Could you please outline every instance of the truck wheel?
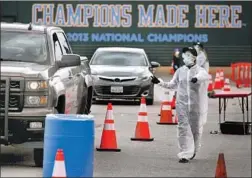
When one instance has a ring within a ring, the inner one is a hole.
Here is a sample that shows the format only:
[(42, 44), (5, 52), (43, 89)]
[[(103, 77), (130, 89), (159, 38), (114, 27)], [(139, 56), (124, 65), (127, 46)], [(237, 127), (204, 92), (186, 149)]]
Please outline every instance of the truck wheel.
[(56, 110), (57, 110), (59, 114), (64, 114), (65, 112), (65, 96), (61, 95), (58, 100), (58, 106), (57, 104)]
[(38, 149), (34, 149), (34, 162), (36, 167), (43, 167), (43, 148), (36, 148)]
[(84, 94), (86, 95), (82, 97), (80, 107), (78, 111), (78, 114), (84, 114), (88, 115), (90, 112), (91, 107), (92, 103), (92, 88), (90, 87), (89, 86), (87, 94)]
[(92, 100), (92, 96), (93, 96), (92, 92), (92, 88), (90, 86), (88, 89), (88, 93), (87, 100), (84, 113), (87, 114), (89, 114), (91, 112)]

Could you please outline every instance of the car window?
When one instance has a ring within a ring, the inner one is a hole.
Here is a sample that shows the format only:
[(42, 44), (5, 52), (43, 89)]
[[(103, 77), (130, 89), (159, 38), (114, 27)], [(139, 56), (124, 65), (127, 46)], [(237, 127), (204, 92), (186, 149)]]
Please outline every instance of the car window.
[(61, 45), (63, 52), (63, 54), (70, 54), (71, 52), (68, 42), (65, 36), (62, 32), (58, 32), (57, 35)]
[(16, 32), (8, 31), (1, 31), (1, 58), (4, 62), (4, 60), (8, 60), (26, 62), (38, 63), (43, 64), (47, 64), (50, 62), (49, 59), (47, 42), (45, 34), (34, 33), (20, 32), (14, 31)]
[(147, 64), (145, 56), (141, 53), (128, 52), (124, 52), (112, 51), (114, 52), (108, 51), (102, 51), (104, 52), (100, 52), (96, 53), (91, 62), (90, 65), (104, 65), (123, 66), (146, 66)]
[(55, 43), (54, 41), (55, 51), (55, 55), (56, 61), (60, 61), (63, 54), (61, 49), (60, 46), (59, 42), (57, 40)]

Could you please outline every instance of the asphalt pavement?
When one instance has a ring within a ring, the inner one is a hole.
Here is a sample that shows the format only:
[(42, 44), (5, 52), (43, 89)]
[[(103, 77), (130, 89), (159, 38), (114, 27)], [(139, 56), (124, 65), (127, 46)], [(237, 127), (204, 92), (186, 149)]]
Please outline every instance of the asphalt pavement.
[[(209, 99), (209, 108), (208, 121), (204, 128), (204, 132), (202, 140), (202, 148), (200, 153), (190, 163), (186, 164), (178, 163), (177, 153), (178, 151), (176, 125), (157, 125), (156, 123), (159, 119), (158, 114), (160, 110), (160, 100), (162, 97), (162, 89), (155, 87), (155, 102), (153, 106), (147, 106), (150, 131), (154, 141), (150, 142), (134, 142), (129, 139), (134, 135), (137, 119), (137, 115), (139, 108), (139, 104), (129, 103), (113, 103), (113, 107), (117, 140), (121, 152), (99, 152), (95, 151), (94, 166), (94, 176), (97, 177), (185, 177), (213, 177), (215, 174), (216, 165), (219, 153), (224, 153), (226, 164), (227, 173), (228, 177), (251, 177), (251, 135), (229, 135), (219, 134), (213, 135), (209, 132), (213, 130), (218, 130), (218, 99)], [(42, 168), (35, 168), (32, 157), (32, 150), (23, 150), (11, 147), (2, 147), (0, 160), (1, 164), (1, 177), (42, 177)], [(100, 139), (107, 106), (107, 102), (98, 104), (92, 106), (92, 113), (95, 117), (97, 127), (95, 140), (96, 148), (100, 143)], [(233, 99), (228, 101), (227, 114), (227, 120), (233, 120), (242, 121), (242, 117), (238, 99)], [(163, 77), (166, 81), (168, 77)], [(248, 110), (251, 111), (251, 107)], [(251, 112), (249, 117), (251, 118)]]

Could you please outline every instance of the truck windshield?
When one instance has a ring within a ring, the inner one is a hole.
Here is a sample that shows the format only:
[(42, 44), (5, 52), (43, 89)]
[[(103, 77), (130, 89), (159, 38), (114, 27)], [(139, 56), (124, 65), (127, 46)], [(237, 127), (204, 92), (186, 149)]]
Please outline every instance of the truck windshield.
[(48, 51), (46, 38), (45, 34), (19, 32), (17, 32), (3, 31), (2, 29), (1, 34), (1, 61), (10, 61), (29, 62), (43, 64), (47, 64), (51, 61), (48, 60)]

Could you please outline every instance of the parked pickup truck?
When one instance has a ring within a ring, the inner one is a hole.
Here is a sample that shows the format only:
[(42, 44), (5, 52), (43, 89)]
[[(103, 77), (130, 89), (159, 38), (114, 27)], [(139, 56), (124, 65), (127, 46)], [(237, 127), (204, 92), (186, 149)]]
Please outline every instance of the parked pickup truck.
[(1, 22), (1, 58), (0, 109), (1, 113), (0, 122), (0, 145), (9, 145), (33, 148), (35, 165), (41, 167), (43, 163), (43, 149), (44, 123), (46, 115), (54, 113), (89, 114), (93, 95), (92, 79), (90, 75), (90, 70), (87, 59), (73, 53), (65, 34), (63, 30), (59, 27), (37, 26), (31, 24), (11, 23), (7, 23)]

